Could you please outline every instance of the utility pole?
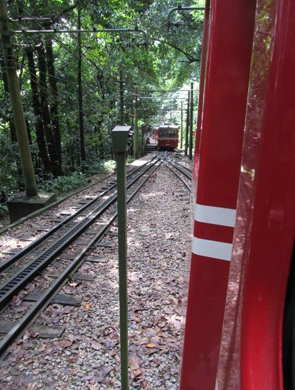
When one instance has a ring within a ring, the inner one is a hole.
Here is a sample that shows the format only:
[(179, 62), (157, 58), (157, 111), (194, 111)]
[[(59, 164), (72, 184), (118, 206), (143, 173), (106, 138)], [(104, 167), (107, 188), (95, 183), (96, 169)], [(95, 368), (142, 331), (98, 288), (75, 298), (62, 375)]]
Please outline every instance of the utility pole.
[(193, 104), (193, 82), (191, 82), (190, 100), (190, 131), (189, 148), (189, 159), (192, 160), (192, 156), (193, 140)]
[(120, 344), (121, 366), (121, 390), (128, 390), (129, 387), (128, 382), (128, 293), (127, 286), (128, 282), (127, 275), (127, 237), (126, 222), (127, 218), (126, 203), (126, 163), (128, 139), (128, 135), (130, 130), (130, 126), (116, 126), (112, 132), (112, 139), (113, 151), (115, 156), (117, 169), (117, 187), (118, 221), (118, 245), (119, 267), (119, 291), (120, 313)]
[(78, 99), (79, 117), (79, 121), (80, 143), (80, 150), (82, 162), (86, 161), (85, 145), (84, 136), (84, 127), (83, 108), (83, 104), (82, 81), (82, 52), (81, 31), (80, 33), (81, 27), (81, 4), (79, 1), (78, 8), (78, 19), (77, 23), (78, 33), (77, 37), (78, 43)]
[(138, 121), (137, 113), (138, 103), (138, 93), (136, 88), (135, 96), (134, 113), (134, 155), (137, 160), (139, 157), (139, 140)]
[(180, 148), (182, 151), (183, 143), (183, 101), (181, 101), (181, 121), (180, 136)]
[(185, 142), (185, 156), (187, 156), (188, 152), (188, 135), (189, 131), (190, 113), (190, 91), (188, 91), (187, 106), (187, 114), (186, 125)]
[(21, 96), (19, 83), (17, 75), (16, 63), (14, 58), (10, 34), (8, 26), (8, 20), (5, 0), (0, 0), (0, 25), (3, 49), (10, 97), (13, 113), (17, 139), (19, 148), (21, 165), (26, 194), (29, 197), (37, 195), (37, 190), (31, 155), (28, 138), (27, 131), (23, 109), (23, 105)]

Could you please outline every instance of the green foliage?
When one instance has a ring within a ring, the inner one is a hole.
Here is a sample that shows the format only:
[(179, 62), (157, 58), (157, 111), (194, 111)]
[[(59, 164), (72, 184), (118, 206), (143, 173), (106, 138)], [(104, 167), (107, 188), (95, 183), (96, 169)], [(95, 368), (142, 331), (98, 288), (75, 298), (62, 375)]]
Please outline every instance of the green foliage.
[(4, 217), (4, 216), (8, 215), (8, 209), (6, 205), (7, 204), (1, 203), (0, 204), (0, 217)]
[(115, 161), (111, 160), (107, 160), (91, 164), (83, 168), (84, 172), (74, 172), (67, 176), (61, 176), (54, 178), (44, 180), (39, 178), (38, 187), (39, 191), (49, 192), (53, 192), (58, 195), (66, 193), (75, 189), (85, 187), (89, 181), (89, 177), (96, 174), (104, 172), (110, 172), (114, 170), (115, 166)]
[[(197, 78), (201, 51), (203, 11), (173, 13), (171, 20), (174, 24), (168, 30), (167, 17), (170, 9), (178, 5), (179, 0), (118, 0), (86, 1), (54, 0), (42, 1), (20, 0), (16, 2), (8, 2), (9, 16), (16, 22), (11, 22), (11, 29), (25, 28), (38, 29), (44, 28), (69, 29), (77, 29), (78, 4), (82, 4), (81, 13), (82, 29), (132, 28), (136, 26), (146, 31), (147, 35), (138, 32), (96, 33), (82, 34), (82, 68), (83, 114), (85, 129), (86, 164), (82, 164), (80, 156), (80, 144), (78, 120), (77, 76), (78, 64), (78, 55), (77, 34), (50, 34), (54, 52), (54, 62), (57, 84), (63, 167), (66, 176), (53, 180), (47, 177), (41, 162), (36, 136), (36, 126), (37, 120), (32, 109), (32, 94), (28, 66), (24, 50), (24, 44), (33, 47), (36, 67), (38, 64), (35, 48), (46, 40), (43, 34), (14, 36), (15, 54), (18, 60), (24, 107), (31, 134), (34, 166), (38, 176), (39, 188), (48, 188), (58, 192), (71, 189), (75, 182), (81, 182), (85, 174), (71, 172), (81, 172), (94, 173), (102, 167), (104, 160), (111, 158), (111, 131), (120, 121), (119, 76), (122, 71), (124, 83), (124, 123), (132, 125), (135, 108), (135, 91), (140, 95), (149, 90), (178, 89)], [(11, 114), (7, 96), (1, 101), (0, 110), (0, 130), (1, 163), (0, 178), (1, 187), (8, 191), (15, 191), (17, 187), (16, 147), (12, 146), (9, 138), (8, 125)], [(168, 116), (168, 105), (164, 101), (164, 94), (152, 94), (163, 99), (157, 100), (139, 100), (137, 113), (139, 121), (158, 124)], [(51, 16), (51, 21), (32, 20), (19, 22), (19, 16), (30, 17), (39, 16)], [(4, 97), (4, 73), (1, 67), (0, 95)], [(186, 5), (204, 5), (204, 0), (187, 0)], [(169, 103), (169, 108), (180, 108), (176, 99)], [(52, 103), (52, 97), (47, 75), (49, 103)], [(179, 114), (171, 114), (171, 118), (179, 122)], [(175, 94), (165, 95), (175, 99)]]
[(38, 190), (40, 191), (49, 192), (53, 192), (57, 194), (58, 195), (71, 191), (71, 190), (85, 186), (87, 182), (87, 178), (85, 174), (79, 172), (74, 172), (72, 175), (68, 176), (60, 176), (56, 178), (50, 179), (52, 180), (47, 180), (38, 184)]
[(131, 164), (134, 160), (135, 162), (135, 158), (133, 156), (129, 156), (128, 154), (127, 160), (127, 164)]
[(5, 192), (4, 193), (8, 195), (17, 187), (17, 180), (18, 176), (17, 171), (16, 158), (18, 155), (17, 146), (16, 144), (12, 144), (6, 131), (2, 131), (4, 132), (0, 132), (0, 151), (1, 149), (0, 158), (0, 190)]
[(105, 161), (103, 165), (104, 169), (107, 171), (113, 171), (115, 169), (116, 165), (115, 161), (113, 160), (107, 160), (109, 161)]

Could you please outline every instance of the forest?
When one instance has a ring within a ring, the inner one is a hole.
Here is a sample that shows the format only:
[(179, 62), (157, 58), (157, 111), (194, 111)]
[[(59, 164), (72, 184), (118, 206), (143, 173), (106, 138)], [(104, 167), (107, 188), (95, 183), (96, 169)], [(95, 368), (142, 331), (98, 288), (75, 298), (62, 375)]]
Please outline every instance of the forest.
[[(5, 201), (15, 193), (24, 189), (18, 142), (9, 86), (9, 71), (16, 70), (24, 116), (24, 130), (27, 134), (34, 173), (38, 190), (64, 192), (86, 182), (87, 178), (112, 164), (111, 131), (118, 124), (129, 124), (135, 131), (135, 158), (140, 156), (143, 133), (146, 126), (155, 126), (166, 121), (183, 126), (188, 119), (188, 90), (192, 84), (194, 88), (193, 112), (196, 118), (197, 96), (204, 12), (200, 10), (179, 10), (168, 17), (169, 11), (180, 4), (176, 1), (170, 0), (100, 0), (12, 0), (8, 1), (0, 0), (1, 37), (0, 62), (0, 214), (7, 213)], [(182, 7), (204, 7), (204, 1), (187, 1)]]

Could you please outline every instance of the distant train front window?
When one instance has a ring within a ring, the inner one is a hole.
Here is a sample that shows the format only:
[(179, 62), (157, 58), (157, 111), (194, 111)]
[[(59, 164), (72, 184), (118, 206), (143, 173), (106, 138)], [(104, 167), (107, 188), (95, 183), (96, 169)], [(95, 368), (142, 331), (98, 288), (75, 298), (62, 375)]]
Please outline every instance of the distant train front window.
[(177, 135), (177, 129), (171, 129), (165, 128), (161, 128), (160, 131), (160, 136), (163, 137), (176, 137)]

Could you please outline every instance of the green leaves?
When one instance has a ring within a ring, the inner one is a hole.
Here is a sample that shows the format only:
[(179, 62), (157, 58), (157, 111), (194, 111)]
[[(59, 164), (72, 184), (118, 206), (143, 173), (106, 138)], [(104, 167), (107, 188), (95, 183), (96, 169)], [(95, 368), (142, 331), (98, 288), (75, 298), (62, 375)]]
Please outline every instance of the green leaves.
[[(108, 158), (111, 154), (111, 145), (109, 134), (112, 128), (119, 123), (120, 113), (120, 93), (119, 75), (122, 70), (124, 85), (124, 116), (126, 123), (132, 124), (135, 106), (135, 91), (178, 89), (197, 77), (201, 52), (203, 12), (199, 11), (189, 12), (174, 12), (171, 18), (172, 25), (168, 30), (167, 21), (169, 10), (178, 5), (179, 0), (87, 0), (74, 1), (70, 0), (19, 0), (15, 2), (9, 2), (9, 16), (15, 20), (11, 25), (11, 29), (27, 28), (34, 29), (54, 28), (58, 30), (65, 29), (77, 30), (78, 3), (81, 4), (81, 29), (117, 28), (132, 29), (137, 26), (147, 32), (147, 37), (140, 32), (85, 33), (81, 34), (82, 50), (82, 71), (83, 113), (85, 125), (85, 148), (90, 164), (103, 158)], [(54, 63), (57, 83), (63, 162), (66, 169), (77, 169), (81, 161), (79, 154), (79, 135), (77, 121), (78, 114), (77, 81), (78, 58), (77, 41), (77, 34), (59, 34), (51, 34), (54, 53)], [(28, 64), (23, 60), (24, 46), (28, 45), (34, 49), (46, 40), (42, 33), (32, 35), (19, 35), (14, 37), (22, 78), (22, 92), (26, 114), (32, 138), (32, 148), (35, 154), (35, 165), (41, 169), (38, 157), (38, 147), (36, 143), (36, 119), (32, 109), (32, 92), (30, 86)], [(162, 100), (150, 100), (138, 101), (138, 120), (147, 123), (161, 121), (164, 105)], [(0, 109), (1, 114), (6, 127), (8, 122), (9, 100), (5, 99)], [(23, 20), (19, 21), (18, 17), (29, 18), (38, 16), (50, 16), (53, 20)], [(187, 0), (186, 6), (204, 5), (204, 0)], [(5, 145), (5, 150), (9, 153), (9, 140)], [(0, 92), (4, 91), (3, 83), (0, 83)], [(50, 95), (49, 102), (53, 99)]]

